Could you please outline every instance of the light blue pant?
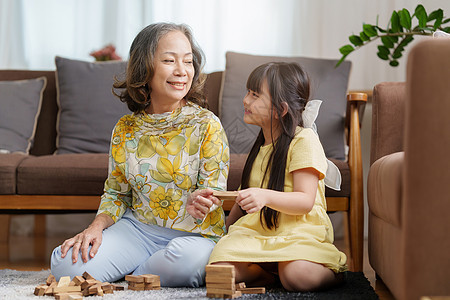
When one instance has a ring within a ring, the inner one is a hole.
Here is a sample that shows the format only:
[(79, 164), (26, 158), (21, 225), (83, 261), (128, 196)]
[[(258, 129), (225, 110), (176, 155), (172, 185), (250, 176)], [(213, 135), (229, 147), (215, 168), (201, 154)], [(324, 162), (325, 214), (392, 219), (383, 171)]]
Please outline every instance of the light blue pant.
[(148, 225), (136, 220), (131, 211), (127, 211), (121, 219), (111, 226), (103, 231), (102, 243), (95, 257), (84, 264), (79, 254), (78, 262), (72, 264), (72, 247), (63, 259), (61, 257), (61, 245), (54, 249), (51, 258), (51, 272), (58, 279), (63, 276), (73, 276), (81, 275), (86, 271), (98, 280), (112, 282), (119, 280), (128, 274), (138, 275), (145, 274), (154, 274), (160, 276), (162, 286), (175, 287), (187, 286), (192, 287), (198, 287), (204, 285), (205, 267), (215, 243), (198, 234), (190, 233), (152, 225)]

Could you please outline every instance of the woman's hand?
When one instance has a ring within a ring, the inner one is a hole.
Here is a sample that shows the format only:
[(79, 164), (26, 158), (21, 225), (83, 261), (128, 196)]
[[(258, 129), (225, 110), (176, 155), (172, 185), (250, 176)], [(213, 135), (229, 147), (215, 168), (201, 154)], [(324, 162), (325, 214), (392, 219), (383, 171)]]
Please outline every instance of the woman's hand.
[(103, 214), (98, 214), (90, 226), (82, 232), (71, 238), (64, 241), (64, 242), (61, 246), (61, 257), (64, 258), (70, 248), (73, 248), (72, 253), (72, 262), (75, 263), (77, 262), (79, 253), (81, 249), (81, 256), (84, 263), (88, 262), (88, 249), (91, 244), (92, 246), (89, 252), (89, 257), (92, 258), (95, 256), (102, 242), (102, 233), (104, 229), (112, 225), (114, 222), (110, 216)]
[(197, 219), (203, 219), (209, 212), (212, 205), (215, 204), (219, 206), (221, 205), (221, 201), (213, 195), (213, 190), (206, 188), (208, 189), (197, 190), (190, 194), (190, 196), (188, 197), (186, 209), (190, 215)]
[(256, 188), (249, 188), (244, 190), (239, 191), (239, 195), (236, 199), (236, 203), (245, 211), (249, 214), (260, 211), (263, 207), (267, 205), (269, 200), (269, 195), (272, 191), (266, 189)]

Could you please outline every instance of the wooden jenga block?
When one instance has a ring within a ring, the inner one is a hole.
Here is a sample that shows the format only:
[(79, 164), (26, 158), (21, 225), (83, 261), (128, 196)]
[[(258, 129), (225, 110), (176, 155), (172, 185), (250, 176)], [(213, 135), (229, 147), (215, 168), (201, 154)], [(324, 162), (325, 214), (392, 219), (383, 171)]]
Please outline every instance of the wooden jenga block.
[(96, 284), (98, 282), (94, 279), (88, 279), (83, 282), (82, 281), (81, 288), (83, 290), (84, 290)]
[(234, 200), (239, 194), (239, 192), (237, 191), (218, 191), (214, 190), (212, 195), (220, 199), (221, 200)]
[(44, 296), (45, 294), (45, 292), (48, 286), (45, 284), (46, 285), (41, 285), (36, 287), (34, 291), (34, 295), (39, 296)]
[(223, 298), (232, 299), (237, 298), (242, 296), (242, 293), (240, 291), (236, 291), (235, 293), (231, 295), (225, 294), (215, 294), (207, 292), (207, 297), (212, 298)]
[(234, 266), (228, 265), (206, 265), (205, 269), (207, 274), (215, 276), (219, 275), (223, 277), (235, 277), (235, 273)]
[(55, 294), (55, 300), (63, 300), (82, 299), (82, 294), (81, 292), (78, 292), (74, 293), (61, 293)]
[(94, 285), (89, 287), (89, 293), (90, 295), (94, 295), (103, 296), (104, 292), (103, 294), (103, 288), (102, 290), (101, 284), (97, 283)]
[(210, 283), (222, 283), (235, 284), (235, 278), (233, 277), (223, 277), (219, 275), (211, 275), (207, 273), (205, 279), (205, 281), (207, 285)]
[(234, 291), (235, 290), (235, 286), (234, 284), (224, 283), (208, 283), (207, 285), (207, 289), (213, 288), (216, 289), (225, 289)]
[(54, 275), (50, 274), (47, 278), (46, 280), (46, 284), (49, 286), (52, 282), (56, 282), (56, 277), (55, 279)]
[(126, 275), (125, 278), (126, 281), (130, 282), (143, 283), (144, 281), (144, 277), (136, 275)]
[(81, 276), (76, 276), (72, 279), (72, 283), (73, 282), (75, 286), (81, 286), (81, 284), (85, 281), (87, 280)]
[(239, 290), (245, 288), (246, 288), (246, 286), (245, 282), (241, 282), (236, 284), (236, 289)]
[(213, 288), (207, 287), (207, 293), (218, 294), (228, 295), (230, 296), (234, 294), (236, 290), (235, 290), (233, 286), (233, 289), (225, 288)]
[(115, 284), (111, 284), (114, 290), (117, 291), (121, 291), (125, 289), (125, 287), (121, 285)]
[(265, 294), (265, 287), (255, 287), (251, 288), (245, 288), (237, 289), (243, 294)]
[(62, 293), (79, 292), (81, 292), (81, 286), (64, 286), (58, 287), (58, 286), (53, 288), (53, 294)]
[(71, 281), (70, 276), (64, 276), (62, 277), (61, 277), (57, 285), (57, 287), (62, 287), (69, 286), (69, 285)]
[(147, 283), (152, 283), (156, 281), (160, 281), (160, 276), (151, 274), (144, 274), (146, 275), (141, 275), (139, 276), (144, 278), (144, 282)]
[(53, 288), (57, 287), (57, 282), (55, 281), (51, 283), (47, 288), (45, 292), (45, 295), (48, 296), (52, 296), (53, 294)]
[(82, 276), (83, 278), (87, 280), (90, 279), (95, 279), (94, 277), (87, 272), (85, 271)]
[(129, 282), (128, 285), (128, 289), (132, 290), (143, 291), (145, 288), (145, 283), (143, 282)]
[(114, 290), (114, 287), (112, 286), (113, 285), (107, 282), (105, 282), (101, 284), (101, 287), (104, 293), (107, 294), (112, 294)]

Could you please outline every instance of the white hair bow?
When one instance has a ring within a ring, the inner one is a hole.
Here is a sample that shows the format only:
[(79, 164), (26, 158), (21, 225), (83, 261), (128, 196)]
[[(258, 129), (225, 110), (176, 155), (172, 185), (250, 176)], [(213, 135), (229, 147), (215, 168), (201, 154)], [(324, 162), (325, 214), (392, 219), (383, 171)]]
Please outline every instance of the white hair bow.
[[(321, 106), (322, 102), (321, 100), (310, 100), (307, 104), (303, 112), (302, 111), (303, 127), (306, 128), (311, 128), (318, 136), (317, 128), (315, 122), (318, 115), (320, 106)], [(327, 165), (328, 165), (324, 181), (325, 185), (334, 190), (340, 191), (341, 181), (341, 174), (338, 167), (334, 163), (327, 159)]]

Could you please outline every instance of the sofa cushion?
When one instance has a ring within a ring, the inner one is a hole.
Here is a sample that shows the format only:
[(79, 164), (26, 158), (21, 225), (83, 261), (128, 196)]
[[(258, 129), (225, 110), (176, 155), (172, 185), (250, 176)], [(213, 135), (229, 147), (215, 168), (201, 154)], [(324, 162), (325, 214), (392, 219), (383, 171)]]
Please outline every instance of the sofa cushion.
[(57, 154), (72, 153), (108, 153), (112, 129), (120, 117), (130, 112), (125, 104), (112, 94), (112, 87), (115, 76), (122, 77), (126, 69), (127, 62), (88, 62), (55, 57), (57, 80), (57, 99), (59, 110), (57, 129)]
[(27, 155), (22, 153), (11, 153), (9, 154), (0, 154), (0, 195), (10, 195), (16, 193), (16, 170), (18, 166), (23, 160), (27, 158)]
[(226, 68), (221, 91), (221, 100), (219, 113), (230, 144), (231, 153), (248, 153), (260, 129), (256, 126), (245, 124), (243, 120), (243, 99), (246, 93), (246, 85), (247, 79), (253, 69), (264, 63), (271, 62), (297, 62), (305, 69), (311, 79), (311, 99), (318, 99), (323, 100), (318, 118), (316, 122), (321, 142), (322, 142), (327, 158), (345, 159), (344, 132), (346, 105), (347, 105), (346, 96), (351, 63), (345, 60), (339, 67), (335, 68), (337, 60), (299, 57), (284, 57), (260, 56), (231, 52), (226, 52)]
[(377, 217), (388, 223), (399, 227), (401, 223), (401, 208), (403, 172), (404, 152), (397, 152), (392, 154), (386, 155), (374, 162), (370, 169), (368, 179), (368, 203), (371, 213)]
[(46, 85), (46, 77), (40, 77), (35, 79), (12, 81), (0, 81), (0, 153), (5, 152), (19, 152), (28, 153), (33, 141), (35, 133), (37, 121), (41, 107), (43, 92)]
[(108, 153), (93, 154), (89, 153), (82, 153), (80, 154), (48, 155), (42, 156), (30, 156), (22, 161), (17, 170), (17, 193), (25, 195), (101, 195), (103, 192), (104, 183), (107, 177), (108, 169)]

